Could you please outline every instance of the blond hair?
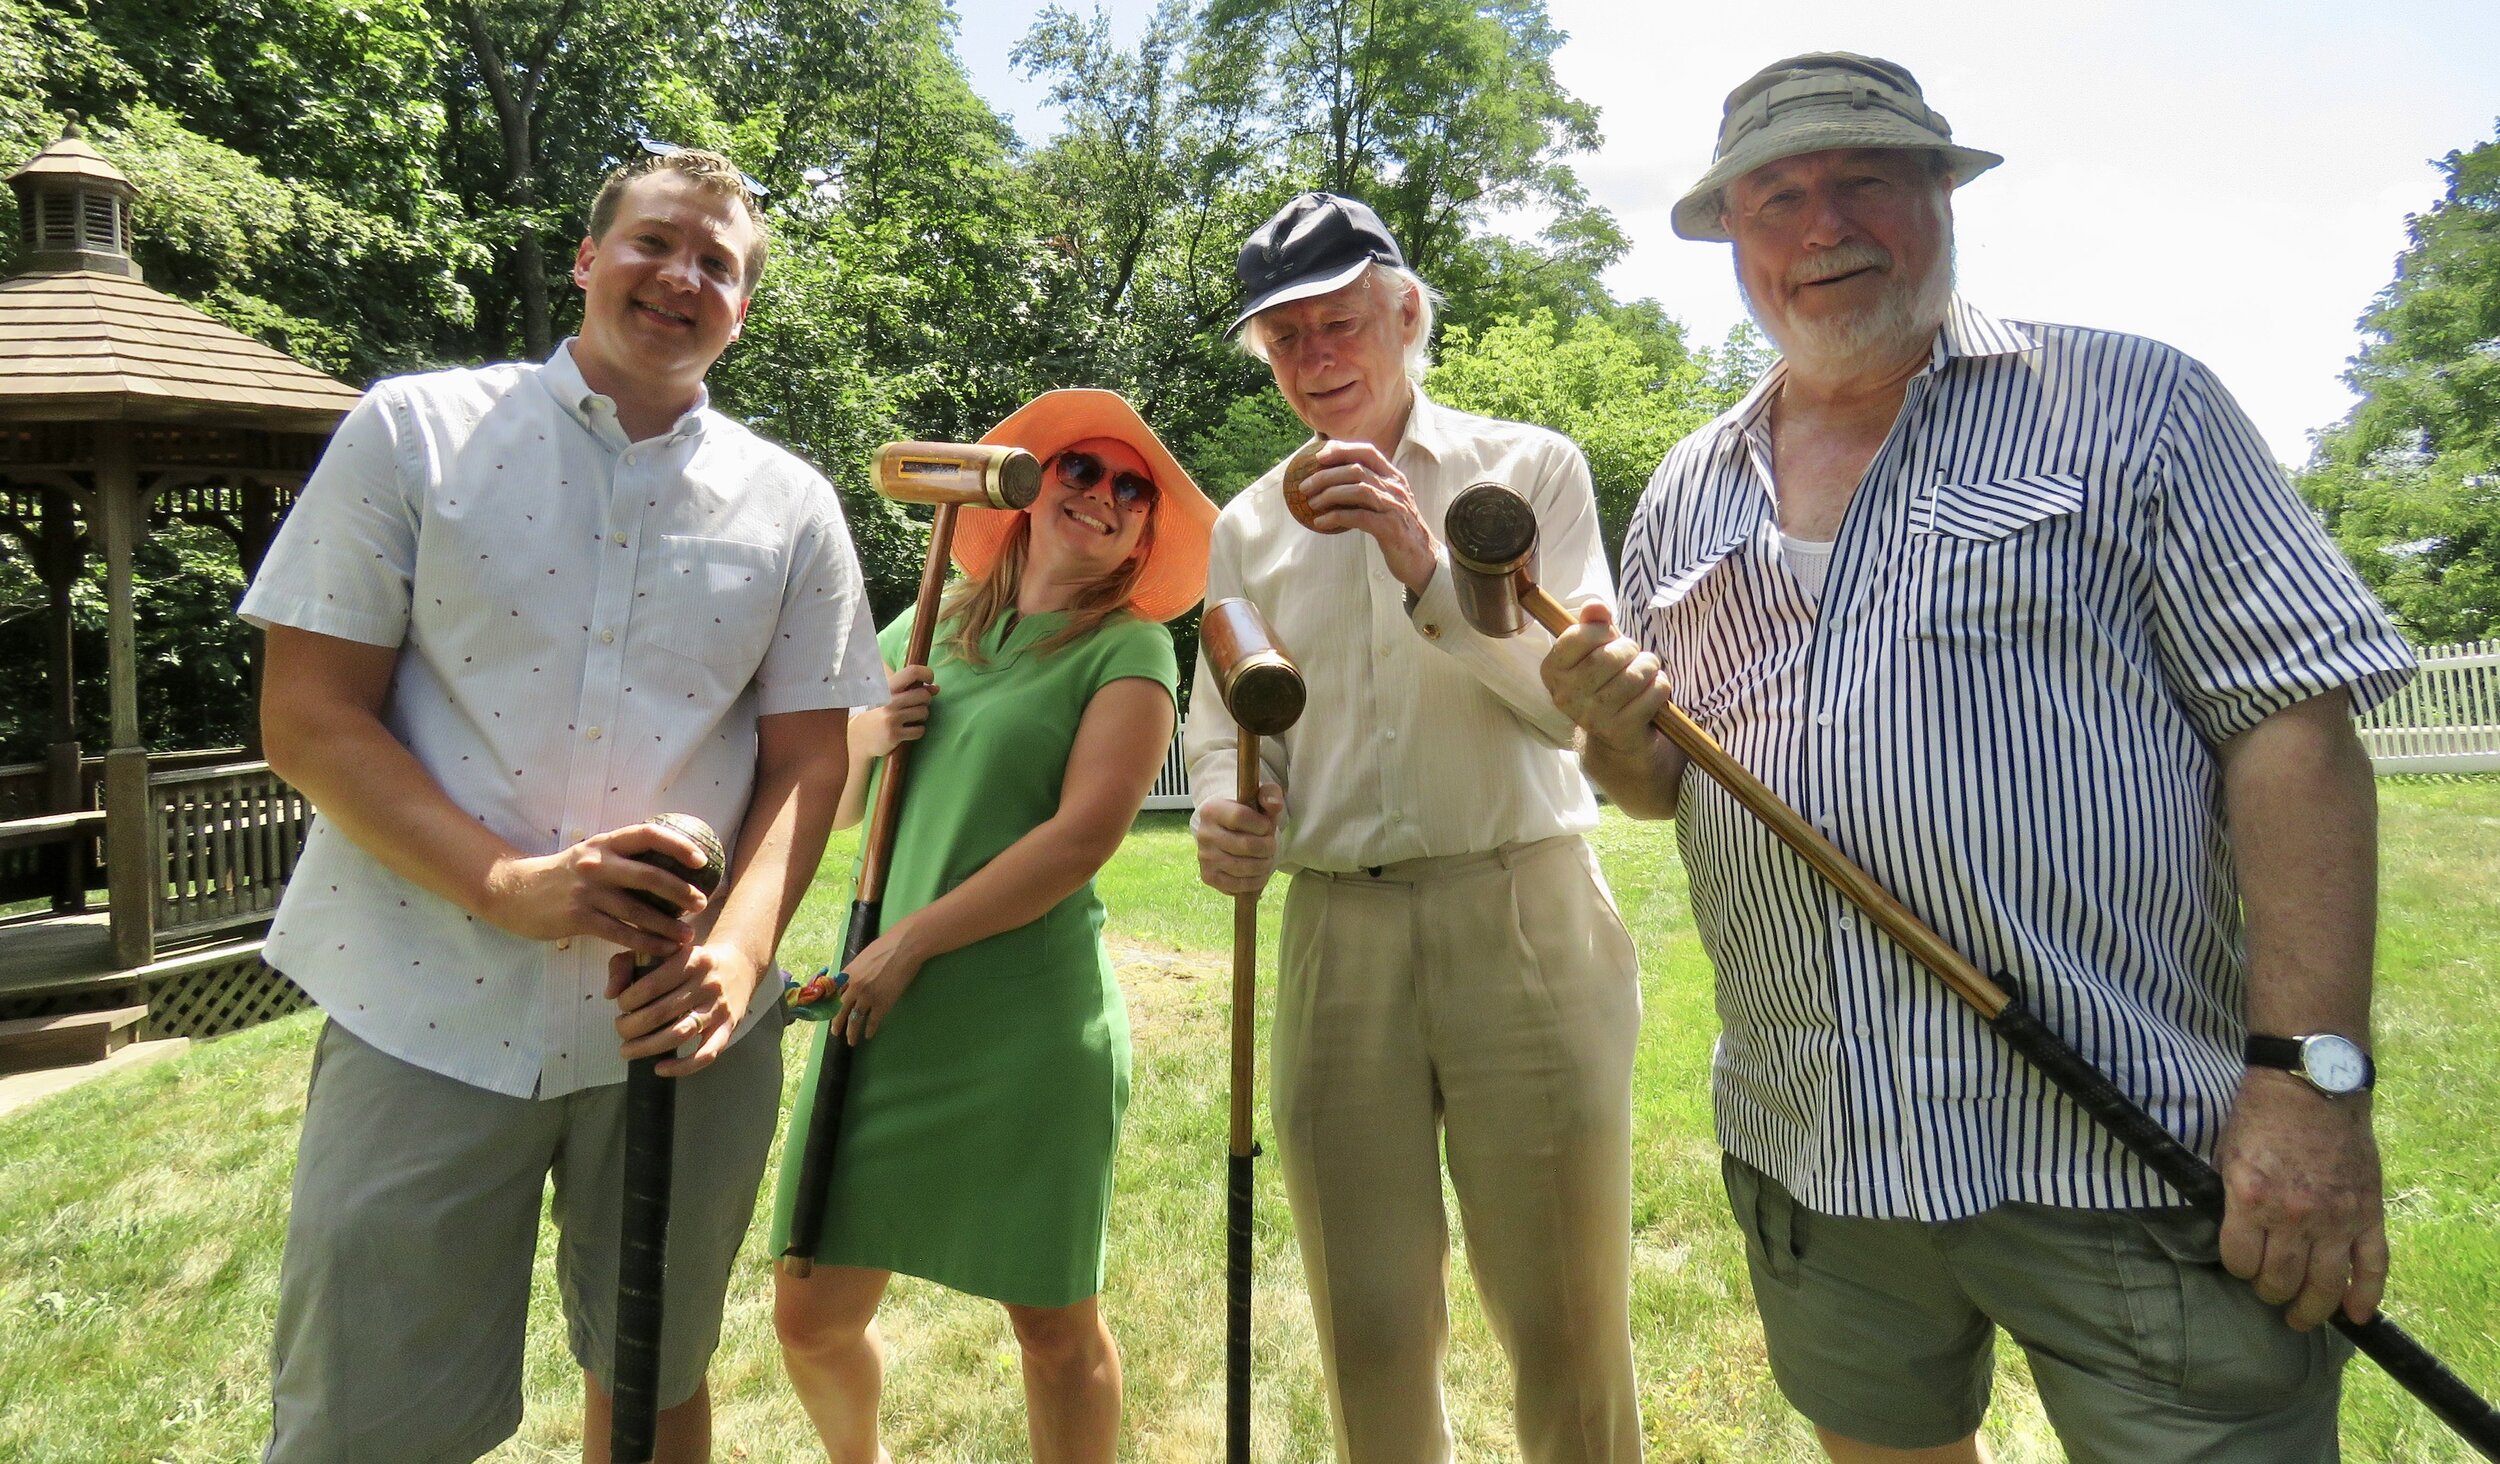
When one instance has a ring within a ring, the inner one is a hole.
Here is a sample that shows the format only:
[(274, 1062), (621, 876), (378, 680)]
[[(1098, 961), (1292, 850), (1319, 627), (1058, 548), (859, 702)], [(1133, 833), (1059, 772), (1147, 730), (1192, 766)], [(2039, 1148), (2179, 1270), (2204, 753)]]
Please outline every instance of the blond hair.
[(760, 280), (769, 250), (769, 227), (742, 171), (723, 154), (703, 149), (681, 148), (662, 154), (648, 154), (630, 159), (610, 172), (592, 203), (589, 219), (589, 237), (601, 241), (613, 225), (625, 192), (633, 182), (659, 171), (675, 171), (693, 180), (703, 192), (716, 197), (735, 197), (755, 233), (755, 242), (744, 262), (743, 290), (750, 295)]
[[(946, 633), (944, 643), (959, 661), (975, 666), (986, 664), (982, 644), (996, 625), (1015, 606), (1028, 549), (1032, 520), (1029, 512), (1021, 512), (1010, 529), (987, 573), (978, 579), (959, 580), (948, 588), (941, 602), (939, 620)], [(1151, 556), (1160, 501), (1148, 514), (1135, 551), (1115, 571), (1084, 587), (1068, 610), (1069, 622), (1033, 647), (1035, 657), (1045, 657), (1095, 632), (1115, 616), (1127, 614)]]

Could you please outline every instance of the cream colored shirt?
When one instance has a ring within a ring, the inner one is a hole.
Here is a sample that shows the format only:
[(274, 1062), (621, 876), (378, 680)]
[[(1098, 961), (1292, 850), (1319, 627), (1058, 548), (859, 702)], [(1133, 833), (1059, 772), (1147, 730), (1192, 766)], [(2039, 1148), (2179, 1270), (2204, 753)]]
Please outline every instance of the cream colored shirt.
[[(1467, 626), (1454, 595), (1446, 553), (1412, 608), (1372, 537), (1358, 532), (1315, 534), (1292, 519), (1281, 498), (1281, 463), (1226, 505), (1213, 533), (1207, 600), (1241, 596), (1255, 604), (1306, 680), (1307, 707), (1297, 726), (1260, 744), (1266, 776), (1287, 791), (1279, 862), (1285, 867), (1343, 871), (1417, 858), (1476, 852), (1595, 827), (1596, 807), (1571, 746), (1573, 729), (1544, 692), (1537, 668), (1552, 638), (1535, 623), (1510, 639), (1488, 639)], [(1465, 414), (1437, 405), (1420, 393), (1392, 461), (1404, 475), (1437, 541), (1450, 500), (1472, 483), (1498, 480), (1527, 495), (1540, 521), (1540, 582), (1568, 606), (1613, 597), (1588, 468), (1575, 444), (1548, 429)], [(1235, 796), (1237, 732), (1202, 657), (1195, 677), (1184, 745), (1195, 802)]]

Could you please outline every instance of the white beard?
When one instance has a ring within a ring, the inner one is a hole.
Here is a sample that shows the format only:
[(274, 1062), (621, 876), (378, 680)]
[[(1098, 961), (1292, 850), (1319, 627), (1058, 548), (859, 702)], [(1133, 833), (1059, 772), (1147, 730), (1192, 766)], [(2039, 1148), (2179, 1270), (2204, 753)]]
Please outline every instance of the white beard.
[(1846, 376), (1870, 366), (1896, 363), (1927, 350), (1948, 312), (1954, 284), (1954, 256), (1948, 248), (1921, 280), (1909, 282), (1887, 275), (1882, 297), (1872, 305), (1849, 313), (1811, 317), (1783, 316), (1765, 308), (1746, 290), (1739, 270), (1738, 288), (1753, 319), (1794, 368), (1816, 377)]

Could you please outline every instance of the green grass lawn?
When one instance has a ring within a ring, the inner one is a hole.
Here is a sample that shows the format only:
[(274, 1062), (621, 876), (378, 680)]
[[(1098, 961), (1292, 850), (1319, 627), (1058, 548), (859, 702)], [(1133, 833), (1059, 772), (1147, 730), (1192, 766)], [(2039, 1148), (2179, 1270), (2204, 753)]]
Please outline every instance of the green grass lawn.
[[(266, 1416), (265, 1353), (289, 1177), (314, 1018), (300, 1016), (102, 1080), (0, 1119), (0, 1460), (217, 1461), (254, 1459)], [(2385, 1083), (2379, 1103), (2397, 1256), (2390, 1311), (2485, 1392), (2500, 1389), (2500, 1191), (2490, 1137), (2500, 1130), (2500, 1018), (2488, 996), (2500, 965), (2500, 780), (2383, 782), (2386, 870), (2379, 1029)], [(1149, 815), (1102, 878), (1136, 1030), (1136, 1089), (1122, 1159), (1106, 1307), (1124, 1347), (1129, 1393), (1124, 1458), (1199, 1462), (1221, 1456), (1227, 903), (1202, 889), (1179, 817)], [(1805, 1428), (1771, 1389), (1745, 1290), (1740, 1244), (1719, 1195), (1705, 1081), (1716, 1016), (1670, 833), (1610, 815), (1596, 842), (1644, 957), (1645, 1010), (1636, 1102), (1635, 1315), (1649, 1459), (1754, 1461), (1814, 1458)], [(1014, 1460), (1026, 1455), (1013, 1345), (997, 1308), (904, 1281), (887, 1304), (889, 1442), (904, 1463)], [(1309, 1322), (1279, 1182), (1261, 1165), (1256, 1454), (1264, 1462), (1326, 1459), (1327, 1431)], [(733, 1282), (724, 1347), (714, 1370), (722, 1458), (806, 1459), (813, 1446), (776, 1362), (760, 1224)], [(1475, 1307), (1462, 1258), (1456, 1267), (1448, 1395), (1464, 1460), (1510, 1459), (1506, 1372)], [(541, 1267), (522, 1435), (492, 1457), (507, 1461), (578, 1458), (575, 1374), (562, 1342), (551, 1276)], [(2343, 1424), (2349, 1458), (2446, 1461), (2468, 1457), (2409, 1399), (2362, 1362), (2351, 1371)], [(2006, 1461), (2056, 1458), (2019, 1360), (2005, 1357), (1989, 1435)], [(790, 963), (821, 961), (837, 942), (847, 896), (837, 855), (791, 934)]]

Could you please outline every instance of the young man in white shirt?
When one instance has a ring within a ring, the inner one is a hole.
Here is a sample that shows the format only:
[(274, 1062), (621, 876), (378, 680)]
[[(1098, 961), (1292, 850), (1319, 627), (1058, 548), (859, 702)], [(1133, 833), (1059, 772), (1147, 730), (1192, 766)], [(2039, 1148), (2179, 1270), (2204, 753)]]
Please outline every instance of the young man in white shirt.
[(1203, 879), (1224, 892), (1256, 892), (1280, 862), (1290, 870), (1272, 1048), (1276, 1138), (1313, 1304), (1340, 1457), (1352, 1464), (1444, 1464), (1452, 1455), (1439, 1372), (1447, 1341), (1442, 1141), (1486, 1315), (1513, 1365), (1519, 1452), (1531, 1464), (1638, 1460), (1639, 1428), (1628, 1323), (1630, 1074), (1639, 1012), (1637, 959), (1583, 837), (1598, 815), (1570, 750), (1571, 729), (1537, 681), (1544, 634), (1488, 640), (1461, 616), (1437, 528), (1456, 493), (1484, 478), (1510, 483), (1538, 512), (1546, 584), (1570, 604), (1612, 598), (1588, 469), (1578, 449), (1552, 431), (1450, 411), (1418, 390), (1431, 298), (1371, 208), (1317, 192), (1292, 201), (1241, 249), (1247, 339), (1302, 420), (1328, 442), (1305, 481), (1307, 521), (1288, 507), (1280, 464), (1228, 504), (1213, 535), (1208, 598), (1249, 597), (1296, 659), (1310, 690), (1298, 725), (1260, 744), (1269, 781), (1258, 810), (1231, 800), (1237, 732), (1201, 665), (1187, 735)]
[[(564, 1310), (585, 1380), (587, 1454), (605, 1457), (617, 1266), (625, 1061), (675, 1052), (658, 1070), (681, 1084), (657, 1458), (709, 1457), (708, 1367), (731, 1259), (744, 1233), (778, 1110), (776, 942), (815, 870), (844, 778), (846, 711), (884, 699), (869, 612), (837, 497), (818, 473), (708, 408), (702, 378), (740, 329), (767, 244), (750, 186), (724, 158), (689, 150), (637, 159), (610, 176), (576, 258), (583, 327), (548, 360), (383, 380), (342, 424), (241, 607), (270, 637), (262, 722), (269, 758), (320, 813), (273, 927), (268, 956), (328, 1012), (315, 1060), (290, 1218), (274, 1350), (272, 1461), (448, 1460), (480, 1457), (519, 1427), (523, 1330), (542, 1192), (552, 1176)], [(693, 865), (699, 851), (645, 819), (667, 810), (705, 818), (730, 848), (729, 878), (712, 899), (631, 856), (657, 850)], [(688, 911), (674, 920), (641, 902), (644, 891)], [(634, 955), (665, 962), (629, 981)]]

